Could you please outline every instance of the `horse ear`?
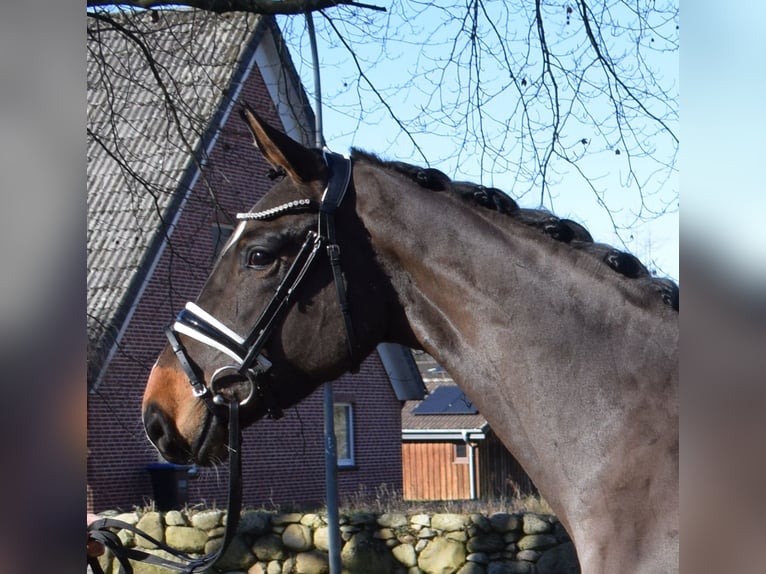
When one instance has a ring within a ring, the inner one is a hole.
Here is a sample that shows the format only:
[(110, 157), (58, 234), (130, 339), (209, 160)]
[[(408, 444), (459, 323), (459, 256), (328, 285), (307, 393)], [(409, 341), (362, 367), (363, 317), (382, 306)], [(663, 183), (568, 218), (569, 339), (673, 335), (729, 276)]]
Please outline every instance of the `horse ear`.
[(271, 126), (252, 109), (248, 104), (244, 103), (240, 111), (241, 116), (247, 124), (254, 138), (256, 145), (264, 156), (266, 160), (276, 168), (281, 168), (294, 180), (301, 183), (307, 183), (326, 178), (326, 166), (316, 151), (305, 147)]

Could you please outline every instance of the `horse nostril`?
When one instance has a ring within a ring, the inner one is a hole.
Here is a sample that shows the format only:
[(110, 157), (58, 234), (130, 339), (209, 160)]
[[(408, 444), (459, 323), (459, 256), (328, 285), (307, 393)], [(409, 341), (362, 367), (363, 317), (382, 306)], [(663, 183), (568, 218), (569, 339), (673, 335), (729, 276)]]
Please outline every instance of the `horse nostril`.
[(143, 417), (144, 427), (147, 435), (151, 442), (156, 445), (163, 437), (166, 433), (167, 429), (167, 423), (162, 412), (154, 402), (148, 404), (144, 410)]
[(156, 403), (152, 402), (145, 407), (143, 415), (143, 421), (146, 433), (149, 439), (165, 459), (171, 462), (175, 462), (181, 464), (188, 462), (189, 458), (188, 452), (182, 447), (183, 441), (170, 420), (160, 407)]

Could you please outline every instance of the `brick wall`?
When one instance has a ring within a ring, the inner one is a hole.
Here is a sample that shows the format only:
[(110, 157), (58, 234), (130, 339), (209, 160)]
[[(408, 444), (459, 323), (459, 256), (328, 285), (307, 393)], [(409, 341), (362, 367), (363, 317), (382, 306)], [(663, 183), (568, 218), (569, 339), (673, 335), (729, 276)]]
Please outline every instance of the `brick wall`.
[[(230, 114), (203, 173), (185, 206), (172, 239), (143, 294), (105, 377), (88, 402), (88, 505), (90, 510), (125, 508), (146, 503), (152, 496), (146, 465), (157, 460), (157, 454), (145, 436), (141, 422), (140, 403), (149, 371), (165, 342), (162, 329), (188, 300), (195, 300), (213, 264), (213, 229), (217, 223), (227, 223), (211, 198), (210, 189), (228, 213), (248, 210), (273, 184), (265, 175), (269, 168), (255, 148), (247, 128), (236, 113)], [(322, 395), (321, 389), (279, 420), (263, 420), (245, 431), (243, 453), (244, 503), (249, 505), (305, 503), (323, 500), (324, 489)], [(355, 402), (356, 469), (339, 471), (340, 494), (355, 492), (362, 485), (371, 489), (382, 483), (401, 490), (400, 407), (376, 354), (366, 359), (358, 375), (342, 377), (333, 388)], [(226, 504), (227, 471), (225, 467), (206, 469), (190, 485), (190, 503)], [(241, 95), (274, 125), (281, 125), (262, 79), (255, 67)]]

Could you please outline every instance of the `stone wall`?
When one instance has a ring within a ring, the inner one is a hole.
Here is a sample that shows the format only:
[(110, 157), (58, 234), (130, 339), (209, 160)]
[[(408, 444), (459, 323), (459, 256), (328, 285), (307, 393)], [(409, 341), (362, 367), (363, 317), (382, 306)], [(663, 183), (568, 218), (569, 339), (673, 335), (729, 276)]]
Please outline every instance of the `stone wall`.
[[(388, 514), (356, 513), (340, 517), (343, 574), (566, 574), (579, 572), (573, 546), (561, 524), (553, 516), (530, 513), (465, 514)], [(219, 566), (221, 572), (241, 574), (325, 574), (329, 573), (328, 548), (328, 531), (325, 515), (297, 513), (275, 513), (247, 510), (242, 513), (238, 533)], [(151, 536), (178, 550), (199, 555), (214, 551), (222, 541), (225, 511), (220, 510), (155, 512), (102, 513), (136, 526)], [(127, 531), (118, 531), (119, 535), (125, 545), (163, 554), (144, 538)], [(134, 574), (167, 574), (168, 570), (135, 562)], [(116, 574), (120, 569), (108, 553), (100, 559), (107, 574)]]

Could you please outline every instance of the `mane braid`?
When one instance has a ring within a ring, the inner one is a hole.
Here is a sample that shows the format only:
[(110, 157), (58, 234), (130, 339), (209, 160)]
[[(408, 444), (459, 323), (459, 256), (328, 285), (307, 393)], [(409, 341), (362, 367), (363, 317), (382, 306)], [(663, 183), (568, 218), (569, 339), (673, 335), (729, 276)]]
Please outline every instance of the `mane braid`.
[(424, 188), (439, 192), (444, 191), (453, 193), (473, 205), (506, 215), (517, 221), (540, 231), (554, 240), (563, 243), (598, 260), (622, 276), (640, 281), (648, 289), (657, 293), (665, 304), (676, 310), (679, 310), (679, 290), (677, 284), (668, 279), (653, 277), (651, 273), (634, 255), (605, 244), (595, 242), (586, 228), (572, 220), (558, 217), (545, 210), (522, 208), (508, 194), (496, 188), (468, 182), (454, 181), (441, 171), (433, 168), (424, 168), (403, 162), (384, 160), (374, 154), (355, 148), (351, 152), (352, 159), (365, 161), (400, 174)]

